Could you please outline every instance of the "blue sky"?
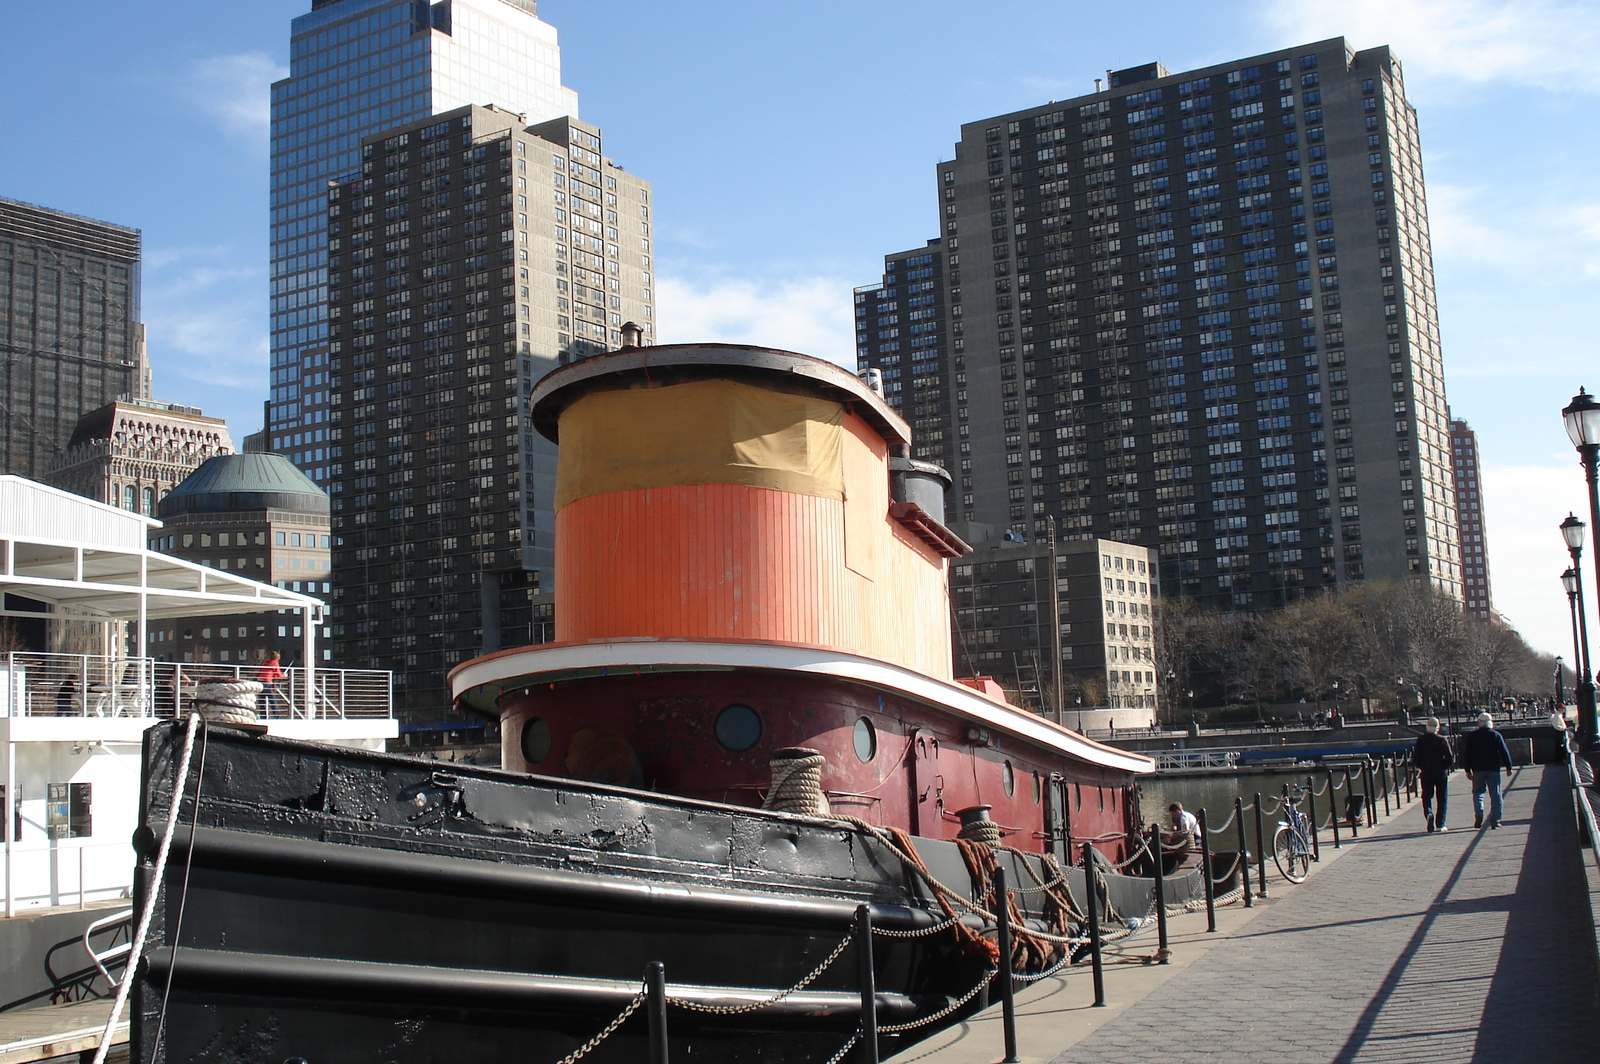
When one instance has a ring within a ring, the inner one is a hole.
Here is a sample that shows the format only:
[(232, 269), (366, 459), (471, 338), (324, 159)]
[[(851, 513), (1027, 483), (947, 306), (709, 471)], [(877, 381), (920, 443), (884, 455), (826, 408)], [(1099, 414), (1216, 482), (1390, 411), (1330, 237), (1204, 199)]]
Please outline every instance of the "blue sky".
[[(1484, 0), (1094, 4), (1050, 0), (821, 2), (795, 6), (701, 0), (541, 0), (541, 14), (561, 35), (565, 83), (579, 93), (583, 117), (604, 129), (607, 154), (656, 185), (661, 340), (753, 341), (852, 362), (850, 288), (876, 280), (883, 253), (917, 246), (934, 234), (933, 165), (951, 152), (961, 122), (1090, 91), (1104, 71), (1159, 59), (1174, 71), (1342, 34), (1357, 48), (1389, 43), (1401, 59), (1422, 130), (1450, 403), (1483, 440), (1494, 601), (1537, 647), (1571, 657), (1565, 606), (1556, 577), (1567, 561), (1555, 525), (1584, 501), (1581, 474), (1558, 415), (1579, 384), (1600, 390), (1600, 145), (1594, 116), (1600, 99), (1600, 3)], [(266, 390), (266, 85), (286, 71), (289, 22), (310, 0), (55, 0), (9, 6), (0, 49), (0, 194), (137, 227), (145, 233), (145, 312), (158, 396), (226, 417), (237, 437), (259, 428)]]

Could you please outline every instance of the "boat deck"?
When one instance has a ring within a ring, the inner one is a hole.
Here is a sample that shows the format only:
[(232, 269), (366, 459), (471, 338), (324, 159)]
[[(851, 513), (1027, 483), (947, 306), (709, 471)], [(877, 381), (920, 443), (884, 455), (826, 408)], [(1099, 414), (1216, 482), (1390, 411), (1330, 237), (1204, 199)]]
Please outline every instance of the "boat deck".
[[(1087, 962), (1066, 977), (1043, 981), (1018, 996), (1019, 1059), (1024, 1062), (1131, 1064), (1269, 1060), (1277, 1064), (1494, 1064), (1594, 1060), (1600, 1011), (1594, 914), (1600, 906), (1600, 875), (1580, 856), (1565, 768), (1521, 767), (1509, 784), (1503, 828), (1473, 831), (1470, 786), (1461, 772), (1450, 777), (1450, 833), (1427, 835), (1418, 801), (1336, 852), (1325, 835), (1321, 861), (1302, 885), (1292, 886), (1270, 871), (1270, 897), (1249, 911), (1236, 904), (1218, 911), (1218, 932), (1207, 934), (1203, 913), (1173, 919), (1170, 965), (1144, 963), (1156, 951), (1153, 932), (1123, 940), (1119, 956), (1107, 955), (1107, 1008), (1095, 1008)], [(900, 1064), (972, 1064), (1005, 1059), (998, 1006), (895, 1057)]]
[[(102, 999), (0, 1014), (0, 1064), (26, 1064), (85, 1054), (82, 1059), (89, 1060), (97, 1048), (112, 1002)], [(115, 1029), (109, 1061), (126, 1060), (129, 1025), (124, 1008), (124, 1017)]]

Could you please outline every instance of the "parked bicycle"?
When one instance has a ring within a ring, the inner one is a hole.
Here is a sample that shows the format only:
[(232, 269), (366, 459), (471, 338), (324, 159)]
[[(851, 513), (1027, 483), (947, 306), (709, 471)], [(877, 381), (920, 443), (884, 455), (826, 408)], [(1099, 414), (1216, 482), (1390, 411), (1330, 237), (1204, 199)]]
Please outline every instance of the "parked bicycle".
[(1283, 807), (1285, 815), (1273, 837), (1273, 858), (1280, 872), (1290, 883), (1301, 883), (1309, 873), (1313, 852), (1310, 821), (1298, 808), (1304, 796), (1304, 787), (1296, 787), (1286, 796)]

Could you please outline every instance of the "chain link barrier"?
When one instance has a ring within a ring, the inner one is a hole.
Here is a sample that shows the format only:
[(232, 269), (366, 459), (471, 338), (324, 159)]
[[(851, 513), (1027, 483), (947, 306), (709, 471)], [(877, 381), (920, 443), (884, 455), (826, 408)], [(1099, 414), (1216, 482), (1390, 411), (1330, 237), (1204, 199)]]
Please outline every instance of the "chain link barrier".
[(860, 1040), (862, 1036), (862, 1032), (859, 1027), (846, 1042), (825, 1064), (838, 1064)]
[(913, 930), (892, 930), (881, 928), (874, 924), (872, 928), (872, 934), (886, 938), (909, 939), (924, 937), (942, 932), (950, 928), (959, 921), (960, 917), (950, 917), (938, 923), (925, 928)]
[(739, 1005), (719, 1006), (707, 1005), (681, 998), (667, 997), (667, 1003), (686, 1010), (715, 1015), (729, 1016), (750, 1013), (777, 1003), (808, 986), (840, 956), (855, 938), (853, 931), (841, 941), (830, 954), (797, 983), (791, 987), (759, 1001)]
[(595, 1036), (568, 1055), (560, 1059), (556, 1064), (573, 1064), (588, 1054), (612, 1034), (635, 1012), (641, 1007), (647, 996), (647, 987), (641, 986), (640, 990), (623, 1010)]
[(911, 1030), (942, 1019), (958, 1010), (969, 1002), (989, 984), (999, 970), (991, 967), (970, 990), (935, 1013), (906, 1023), (890, 1025), (880, 1025), (878, 1029), (880, 1034), (889, 1033), (898, 1033)]

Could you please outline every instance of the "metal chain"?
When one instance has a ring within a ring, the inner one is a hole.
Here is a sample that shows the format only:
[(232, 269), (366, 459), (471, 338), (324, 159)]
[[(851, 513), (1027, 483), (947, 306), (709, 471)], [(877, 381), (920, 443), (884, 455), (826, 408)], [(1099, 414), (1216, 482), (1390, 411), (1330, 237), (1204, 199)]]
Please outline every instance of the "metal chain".
[[(1055, 974), (1070, 964), (1072, 957), (1072, 951), (1068, 950), (1056, 964), (1045, 970), (1031, 975), (1014, 974), (1012, 979), (1025, 984), (1031, 984)], [(1087, 939), (1074, 940), (1075, 944), (1083, 944)]]
[(795, 985), (763, 1000), (739, 1005), (721, 1006), (708, 1005), (668, 996), (667, 1003), (691, 1011), (726, 1016), (737, 1015), (756, 1011), (774, 1004), (803, 989), (821, 975), (844, 951), (854, 939), (854, 933), (846, 936), (831, 953)]
[(640, 1007), (647, 997), (647, 987), (642, 987), (625, 1008), (604, 1028), (596, 1035), (570, 1054), (560, 1059), (556, 1064), (572, 1064), (585, 1056), (608, 1037)]
[(939, 923), (917, 930), (890, 930), (881, 928), (875, 925), (872, 928), (874, 935), (890, 938), (912, 939), (932, 935), (948, 929), (959, 921), (960, 917), (949, 917)]
[(1242, 854), (1236, 852), (1234, 855), (1234, 861), (1228, 870), (1218, 877), (1213, 877), (1211, 881), (1214, 886), (1225, 881), (1233, 875), (1238, 869), (1243, 859)]
[(863, 1032), (858, 1028), (850, 1038), (825, 1064), (838, 1064), (860, 1040)]
[(1010, 887), (1010, 893), (1018, 895), (1047, 892), (1055, 888), (1066, 884), (1068, 880), (1062, 875), (1046, 883), (1041, 883), (1031, 887)]
[(1235, 812), (1230, 812), (1227, 819), (1219, 825), (1207, 825), (1206, 829), (1208, 836), (1214, 836), (1228, 829), (1233, 822), (1235, 816)]
[(882, 1026), (878, 1028), (880, 1034), (904, 1032), (939, 1020), (953, 1013), (968, 1003), (987, 986), (999, 970), (991, 967), (975, 986), (959, 999), (952, 1002), (937, 1012), (911, 1022), (901, 1024)]

